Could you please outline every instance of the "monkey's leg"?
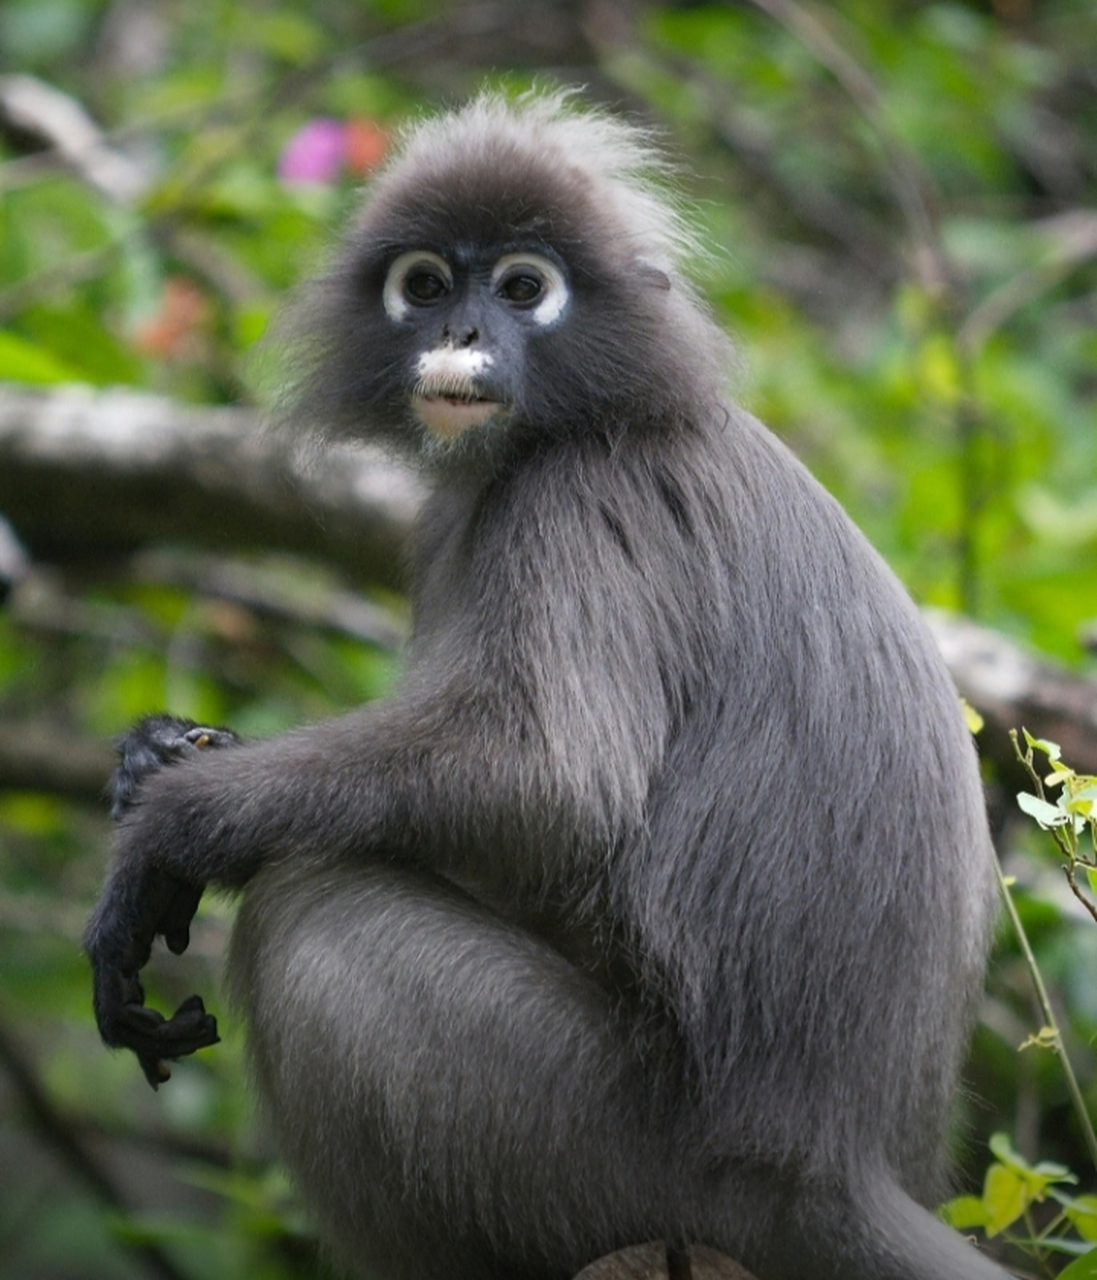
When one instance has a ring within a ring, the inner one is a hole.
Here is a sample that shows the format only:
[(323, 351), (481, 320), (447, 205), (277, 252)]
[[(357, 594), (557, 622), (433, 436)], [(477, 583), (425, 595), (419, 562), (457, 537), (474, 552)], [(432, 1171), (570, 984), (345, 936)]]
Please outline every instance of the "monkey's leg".
[(286, 1158), (342, 1258), (383, 1277), (566, 1276), (613, 1248), (658, 1236), (676, 1222), (675, 1200), (683, 1194), (636, 1039), (630, 1039), (604, 992), (550, 948), (435, 880), (391, 868), (307, 870), (272, 865), (248, 885), (233, 941), (231, 980), (249, 1019), (252, 1062)]
[(268, 866), (248, 886), (233, 941), (231, 978), (249, 1019), (252, 1061), (284, 1154), (342, 1262), (374, 1280), (561, 1280), (612, 1249), (656, 1238), (709, 1244), (737, 1258), (764, 1280), (1004, 1280), (1004, 1274), (891, 1184), (885, 1173), (861, 1176), (857, 1193), (835, 1176), (816, 1185), (773, 1168), (705, 1164), (703, 1136), (682, 1083), (658, 1074), (663, 1055), (645, 1056), (647, 1042), (602, 989), (550, 948), (437, 880), (392, 867), (302, 868)]

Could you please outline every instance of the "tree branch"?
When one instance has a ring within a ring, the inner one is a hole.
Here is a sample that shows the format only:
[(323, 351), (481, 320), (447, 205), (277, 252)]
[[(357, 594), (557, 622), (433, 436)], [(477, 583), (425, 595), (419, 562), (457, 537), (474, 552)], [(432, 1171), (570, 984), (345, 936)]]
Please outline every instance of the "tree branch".
[[(282, 549), (307, 554), (350, 571), (357, 581), (399, 586), (403, 577), (403, 550), (422, 497), (422, 487), (413, 474), (371, 448), (337, 447), (306, 461), (260, 430), (256, 415), (242, 410), (193, 408), (129, 391), (70, 388), (43, 391), (0, 388), (0, 507), (35, 554), (84, 563), (165, 541), (218, 548)], [(1007, 730), (1021, 725), (1062, 745), (1065, 759), (1079, 771), (1097, 773), (1097, 684), (1031, 656), (1005, 637), (959, 617), (932, 613), (929, 620), (958, 687), (988, 723), (979, 746), (1008, 775), (1014, 764)], [(37, 724), (6, 725), (0, 733), (0, 787), (33, 788), (85, 799), (97, 799), (110, 768), (109, 750)], [(381, 614), (348, 611), (349, 599), (337, 590), (303, 608), (273, 590), (260, 576), (237, 573), (200, 586), (247, 601), (248, 607), (295, 613), (301, 621), (346, 630), (385, 644), (396, 639), (398, 628)]]
[(97, 391), (77, 386), (46, 390), (0, 387), (0, 508), (33, 553), (65, 564), (101, 558), (161, 541), (183, 541), (214, 549), (275, 548), (315, 556), (345, 569), (357, 580), (398, 587), (403, 577), (403, 550), (422, 496), (422, 487), (413, 474), (372, 448), (340, 446), (306, 457), (261, 428), (257, 415), (243, 409), (186, 407), (162, 398), (121, 389)]
[(40, 791), (86, 802), (106, 808), (105, 787), (114, 763), (114, 754), (110, 743), (102, 739), (82, 737), (39, 720), (0, 723), (0, 789)]
[(978, 739), (981, 752), (1005, 775), (1012, 775), (1017, 766), (1008, 730), (1025, 726), (1035, 735), (1059, 743), (1065, 761), (1081, 773), (1097, 773), (1097, 682), (1078, 676), (1067, 669), (1035, 657), (1004, 636), (960, 616), (927, 609), (925, 614), (961, 695), (980, 713), (986, 724)]

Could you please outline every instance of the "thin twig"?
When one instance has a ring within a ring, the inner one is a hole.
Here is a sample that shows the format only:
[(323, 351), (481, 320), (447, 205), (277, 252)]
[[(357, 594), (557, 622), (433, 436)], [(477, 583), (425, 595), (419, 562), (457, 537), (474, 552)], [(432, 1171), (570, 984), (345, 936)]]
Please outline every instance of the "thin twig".
[(1024, 959), (1033, 983), (1037, 999), (1045, 1025), (1052, 1031), (1053, 1047), (1059, 1059), (1073, 1104), (1092, 1163), (1097, 1170), (1097, 1137), (1081, 1090), (1065, 1047), (1059, 1025), (1040, 971), (1022, 922), (1011, 895), (1008, 883), (995, 852), (995, 868), (1000, 890)]
[(1021, 309), (1058, 285), (1075, 271), (1097, 257), (1097, 215), (1087, 210), (1078, 210), (1063, 214), (1041, 227), (1052, 236), (1049, 251), (1043, 260), (1017, 274), (993, 291), (971, 311), (959, 329), (957, 341), (963, 351), (976, 355), (991, 337)]
[(1075, 897), (1093, 919), (1097, 923), (1097, 908), (1091, 899), (1086, 896), (1077, 883), (1073, 863), (1069, 863), (1062, 868), (1071, 891)]

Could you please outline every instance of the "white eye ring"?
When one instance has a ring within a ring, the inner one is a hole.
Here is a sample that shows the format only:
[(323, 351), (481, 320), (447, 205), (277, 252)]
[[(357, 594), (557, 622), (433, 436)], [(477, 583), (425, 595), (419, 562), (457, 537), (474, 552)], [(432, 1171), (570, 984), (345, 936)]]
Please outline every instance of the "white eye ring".
[(429, 251), (418, 249), (406, 252), (398, 256), (391, 265), (386, 276), (382, 297), (385, 310), (392, 320), (404, 320), (411, 309), (405, 296), (404, 287), (408, 277), (416, 267), (428, 267), (441, 276), (450, 288), (453, 282), (452, 271), (443, 258)]
[(543, 282), (543, 293), (540, 300), (530, 313), (537, 325), (546, 326), (556, 321), (563, 312), (569, 299), (569, 290), (562, 272), (550, 259), (531, 252), (506, 254), (494, 264), (491, 280), (493, 290), (498, 290), (505, 276), (516, 268), (527, 268)]

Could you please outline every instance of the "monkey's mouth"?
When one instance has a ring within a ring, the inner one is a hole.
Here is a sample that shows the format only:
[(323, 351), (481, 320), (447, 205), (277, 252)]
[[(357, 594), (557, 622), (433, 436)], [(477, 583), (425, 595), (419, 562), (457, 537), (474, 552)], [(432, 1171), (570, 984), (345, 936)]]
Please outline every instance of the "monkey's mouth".
[(502, 409), (503, 405), (500, 401), (470, 393), (456, 394), (424, 391), (412, 395), (411, 407), (416, 416), (428, 430), (445, 440), (453, 440), (470, 428), (484, 423)]

